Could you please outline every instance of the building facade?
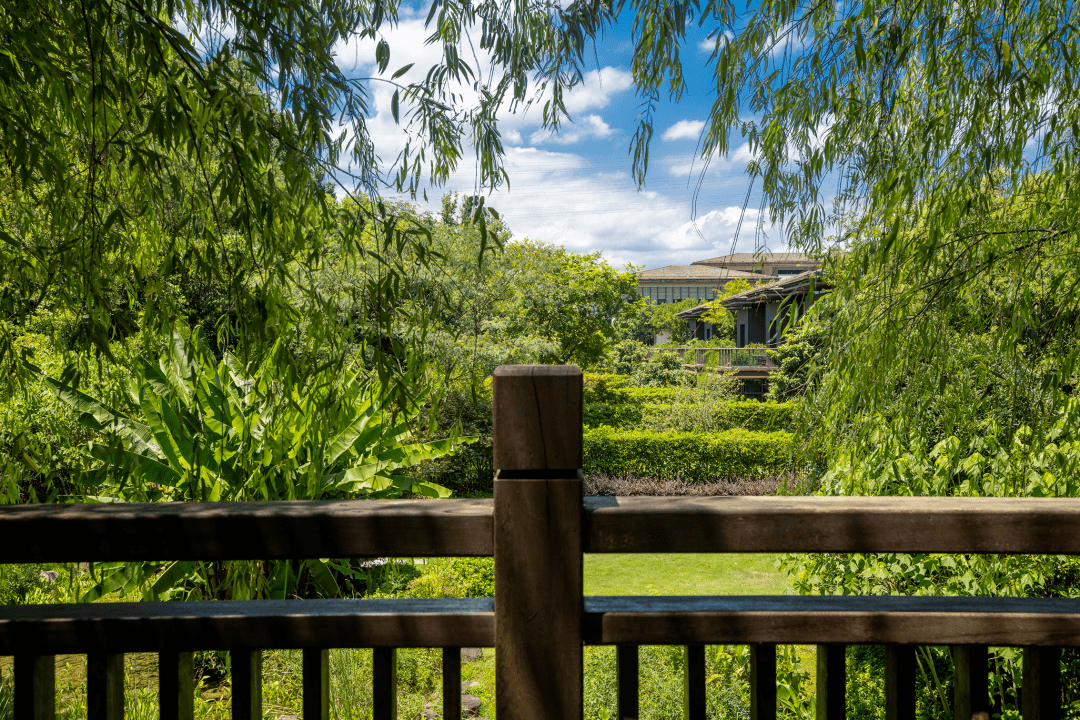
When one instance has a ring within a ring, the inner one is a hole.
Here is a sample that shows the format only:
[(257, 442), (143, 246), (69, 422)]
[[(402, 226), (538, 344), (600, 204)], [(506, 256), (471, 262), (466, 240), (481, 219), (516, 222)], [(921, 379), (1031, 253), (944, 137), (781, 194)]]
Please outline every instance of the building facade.
[(638, 293), (656, 304), (663, 304), (683, 301), (689, 299), (710, 302), (716, 298), (718, 292), (730, 281), (737, 278), (743, 279), (750, 283), (755, 284), (764, 280), (759, 274), (702, 265), (669, 266), (638, 272)]

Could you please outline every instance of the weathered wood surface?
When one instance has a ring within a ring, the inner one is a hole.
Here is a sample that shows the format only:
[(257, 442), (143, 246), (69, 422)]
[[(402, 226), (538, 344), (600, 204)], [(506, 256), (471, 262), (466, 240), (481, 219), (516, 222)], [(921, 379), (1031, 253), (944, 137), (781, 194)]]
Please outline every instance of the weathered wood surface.
[(3, 563), (139, 560), (194, 560), (376, 557), (489, 556), (493, 553), (491, 499), (446, 499), (442, 500), (368, 500), (315, 502), (120, 503), (116, 504), (1, 506), (0, 511), (0, 545)]
[(533, 366), (500, 366), (493, 372), (493, 451), (494, 467), (501, 471), (576, 470), (582, 466), (582, 372), (574, 365), (537, 365)]
[(581, 475), (568, 479), (505, 479), (501, 470), (495, 481), (495, 519), (496, 715), (507, 720), (573, 719), (582, 717), (583, 667), (581, 628), (583, 593), (583, 557), (581, 551)]
[(125, 682), (124, 655), (119, 653), (109, 653), (96, 652), (87, 654), (87, 678), (86, 682), (87, 720), (124, 720), (124, 690)]
[(161, 652), (159, 656), (159, 720), (194, 720), (194, 698), (195, 690), (193, 652)]
[(988, 681), (988, 648), (984, 645), (950, 647), (950, 652), (954, 666), (954, 688), (953, 697), (954, 720), (989, 720), (990, 712)]
[(581, 634), (583, 592), (581, 448), (582, 438), (582, 375), (574, 366), (503, 366), (495, 370), (493, 381), (493, 430), (494, 464), (498, 472), (494, 484), (496, 715), (503, 720), (580, 720), (583, 712), (583, 656)]
[(55, 720), (55, 700), (56, 694), (55, 671), (55, 657), (51, 655), (25, 654), (17, 654), (14, 659), (14, 691), (13, 714), (15, 720)]
[(596, 553), (726, 552), (940, 552), (1080, 554), (1080, 499), (1050, 498), (763, 497), (587, 497), (584, 502), (586, 510), (585, 551)]
[(584, 640), (587, 644), (743, 644), (766, 643), (793, 644), (884, 644), (891, 643), (935, 645), (1080, 646), (1080, 600), (1059, 598), (907, 597), (816, 596), (634, 597), (585, 597)]
[(1024, 720), (1060, 720), (1062, 713), (1061, 674), (1060, 670), (1061, 652), (1060, 648), (1030, 647), (1024, 649), (1022, 671), (1022, 716)]
[(0, 606), (0, 655), (33, 652), (67, 653), (187, 651), (209, 649), (259, 649), (383, 647), (491, 647), (494, 643), (494, 606), (491, 598), (470, 599), (212, 601), (186, 602)]

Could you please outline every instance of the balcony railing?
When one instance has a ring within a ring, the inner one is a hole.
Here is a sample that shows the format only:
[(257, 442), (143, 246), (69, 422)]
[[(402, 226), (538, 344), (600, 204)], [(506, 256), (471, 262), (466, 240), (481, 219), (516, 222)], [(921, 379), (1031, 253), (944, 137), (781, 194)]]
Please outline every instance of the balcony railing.
[(844, 717), (846, 644), (885, 645), (887, 719), (915, 718), (915, 647), (950, 644), (955, 664), (955, 718), (988, 718), (987, 646), (1024, 647), (1022, 702), (1026, 719), (1060, 717), (1060, 647), (1080, 645), (1080, 600), (979, 597), (584, 597), (582, 570), (584, 553), (906, 552), (1080, 554), (1080, 501), (1069, 499), (880, 498), (581, 498), (581, 375), (574, 367), (502, 367), (495, 374), (495, 499), (459, 500), (29, 506), (0, 508), (0, 561), (8, 563), (191, 559), (203, 560), (455, 556), (494, 556), (495, 598), (459, 600), (311, 600), (132, 603), (0, 607), (0, 654), (15, 655), (15, 713), (17, 720), (51, 720), (55, 713), (54, 653), (87, 653), (88, 720), (123, 719), (123, 653), (158, 652), (161, 720), (193, 720), (192, 651), (217, 648), (231, 652), (233, 719), (261, 719), (261, 649), (302, 648), (304, 720), (328, 719), (328, 648), (373, 647), (373, 716), (378, 720), (396, 717), (396, 648), (443, 647), (443, 718), (460, 718), (460, 646), (496, 648), (496, 713), (500, 720), (582, 718), (584, 645), (617, 645), (618, 718), (638, 718), (638, 645), (673, 645), (685, 647), (684, 710), (686, 718), (705, 718), (705, 644), (750, 645), (751, 719), (776, 718), (776, 644), (818, 645), (817, 719)]
[(762, 368), (774, 368), (775, 366), (764, 348), (744, 348), (724, 347), (702, 348), (667, 347), (661, 346), (656, 348), (651, 348), (650, 351), (675, 351), (683, 362), (688, 365), (696, 365), (710, 368), (729, 369)]

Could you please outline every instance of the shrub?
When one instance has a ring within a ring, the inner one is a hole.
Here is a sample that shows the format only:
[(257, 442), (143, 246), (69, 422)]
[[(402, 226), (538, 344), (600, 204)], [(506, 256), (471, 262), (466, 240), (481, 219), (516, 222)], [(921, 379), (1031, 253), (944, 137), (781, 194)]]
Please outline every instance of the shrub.
[(637, 367), (631, 376), (631, 383), (638, 387), (669, 387), (676, 386), (685, 382), (686, 374), (682, 361), (676, 352), (672, 351), (655, 352), (646, 363)]
[(742, 430), (732, 430), (715, 434), (621, 430), (604, 427), (586, 429), (584, 436), (584, 471), (586, 475), (606, 474), (616, 476), (632, 475), (661, 478), (677, 478), (692, 482), (738, 477), (757, 477), (789, 473), (797, 463), (795, 437), (790, 433), (779, 431), (766, 433)]

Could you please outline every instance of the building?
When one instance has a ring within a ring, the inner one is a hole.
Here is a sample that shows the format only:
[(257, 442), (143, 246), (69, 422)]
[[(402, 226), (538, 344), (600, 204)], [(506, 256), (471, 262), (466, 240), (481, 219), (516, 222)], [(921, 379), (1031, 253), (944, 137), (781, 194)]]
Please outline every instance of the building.
[(657, 304), (663, 304), (693, 299), (708, 302), (714, 300), (721, 289), (731, 280), (741, 278), (752, 284), (763, 281), (761, 274), (704, 265), (695, 264), (687, 266), (669, 266), (643, 271), (637, 274), (639, 294)]
[(819, 268), (821, 263), (802, 253), (749, 253), (745, 252), (725, 255), (694, 262), (693, 266), (704, 266), (760, 275), (779, 277), (795, 275)]
[[(771, 282), (760, 284), (743, 292), (722, 300), (720, 304), (735, 314), (736, 348), (757, 344), (775, 347), (781, 343), (783, 334), (793, 317), (797, 319), (806, 312), (816, 299), (828, 291), (829, 287), (819, 268), (791, 276), (782, 276)], [(680, 318), (697, 320), (699, 337), (705, 339), (706, 324), (700, 318), (710, 310), (706, 304), (678, 313)]]

